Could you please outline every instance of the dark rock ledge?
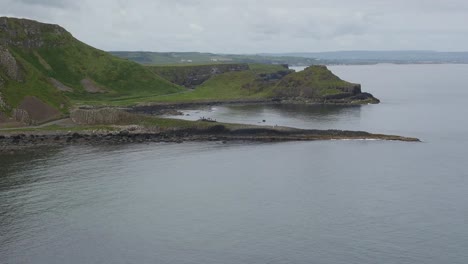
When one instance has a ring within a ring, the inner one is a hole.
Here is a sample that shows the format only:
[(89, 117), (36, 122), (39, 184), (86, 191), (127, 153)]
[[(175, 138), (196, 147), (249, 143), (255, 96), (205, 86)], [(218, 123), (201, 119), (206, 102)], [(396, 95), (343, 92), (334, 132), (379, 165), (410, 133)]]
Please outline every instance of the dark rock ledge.
[(133, 143), (156, 142), (170, 142), (181, 143), (185, 141), (258, 141), (262, 142), (291, 141), (335, 140), (386, 140), (410, 142), (419, 142), (420, 140), (415, 138), (392, 135), (376, 134), (360, 131), (330, 130), (309, 130), (282, 128), (277, 129), (269, 128), (253, 128), (229, 129), (222, 125), (217, 125), (206, 129), (184, 129), (153, 133), (155, 132), (130, 132), (125, 130), (118, 132), (103, 132), (97, 133), (87, 132), (73, 133), (44, 131), (30, 132), (19, 134), (0, 134), (0, 152), (8, 152), (14, 150), (44, 146), (57, 146), (77, 144), (116, 144)]

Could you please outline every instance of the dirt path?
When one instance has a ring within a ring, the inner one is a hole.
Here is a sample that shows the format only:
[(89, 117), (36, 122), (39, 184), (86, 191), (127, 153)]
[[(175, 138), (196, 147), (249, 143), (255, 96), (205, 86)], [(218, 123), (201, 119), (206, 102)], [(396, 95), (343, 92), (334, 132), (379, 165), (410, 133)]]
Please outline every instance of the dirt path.
[(34, 126), (15, 127), (9, 128), (0, 128), (0, 132), (3, 131), (8, 131), (17, 130), (22, 128), (33, 129), (46, 127), (52, 125), (65, 124), (71, 122), (72, 122), (70, 118), (64, 118), (62, 119), (55, 120), (48, 122), (44, 123), (40, 125)]

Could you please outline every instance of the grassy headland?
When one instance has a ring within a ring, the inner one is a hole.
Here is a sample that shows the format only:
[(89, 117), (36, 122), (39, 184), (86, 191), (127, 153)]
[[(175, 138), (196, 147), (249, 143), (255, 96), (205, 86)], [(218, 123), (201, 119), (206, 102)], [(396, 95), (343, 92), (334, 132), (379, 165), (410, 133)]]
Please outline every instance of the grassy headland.
[[(360, 86), (342, 80), (329, 71), (325, 66), (312, 66), (301, 72), (296, 73), (285, 66), (276, 64), (236, 63), (220, 64), (221, 60), (216, 63), (184, 66), (145, 66), (128, 60), (115, 57), (108, 53), (89, 46), (76, 39), (64, 29), (56, 25), (45, 24), (30, 20), (1, 17), (0, 22), (0, 125), (10, 122), (14, 125), (28, 125), (42, 123), (71, 115), (75, 122), (70, 126), (59, 127), (55, 125), (43, 127), (21, 128), (37, 132), (42, 131), (53, 132), (69, 130), (105, 129), (107, 131), (114, 131), (116, 126), (137, 126), (147, 132), (156, 127), (160, 131), (164, 130), (202, 132), (206, 135), (220, 132), (232, 136), (244, 133), (250, 137), (258, 138), (264, 131), (267, 135), (275, 135), (275, 139), (284, 138), (309, 139), (342, 138), (368, 136), (372, 134), (324, 132), (315, 131), (310, 133), (290, 128), (281, 130), (250, 127), (248, 131), (239, 132), (240, 125), (206, 123), (138, 116), (132, 116), (129, 121), (124, 121), (119, 118), (126, 115), (119, 112), (116, 120), (111, 113), (99, 122), (90, 123), (89, 120), (83, 124), (76, 120), (77, 107), (87, 105), (92, 107), (127, 106), (150, 104), (176, 105), (182, 103), (191, 103), (263, 101), (292, 101), (304, 103), (333, 103), (354, 104), (379, 102), (369, 94), (361, 93)], [(214, 126), (218, 131), (210, 130)]]

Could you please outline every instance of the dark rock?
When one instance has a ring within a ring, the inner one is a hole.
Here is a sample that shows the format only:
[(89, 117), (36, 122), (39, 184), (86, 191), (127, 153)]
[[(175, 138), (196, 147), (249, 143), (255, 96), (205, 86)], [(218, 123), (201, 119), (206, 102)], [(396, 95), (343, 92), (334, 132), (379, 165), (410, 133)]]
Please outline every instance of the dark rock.
[(120, 136), (129, 136), (130, 132), (129, 134), (129, 131), (125, 130), (121, 131), (119, 133)]
[(215, 64), (213, 65), (200, 65), (179, 67), (179, 66), (170, 67), (166, 66), (162, 67), (153, 67), (152, 69), (159, 75), (172, 82), (185, 87), (192, 89), (201, 84), (213, 76), (224, 73), (229, 72), (240, 71), (244, 71), (249, 70), (249, 64)]

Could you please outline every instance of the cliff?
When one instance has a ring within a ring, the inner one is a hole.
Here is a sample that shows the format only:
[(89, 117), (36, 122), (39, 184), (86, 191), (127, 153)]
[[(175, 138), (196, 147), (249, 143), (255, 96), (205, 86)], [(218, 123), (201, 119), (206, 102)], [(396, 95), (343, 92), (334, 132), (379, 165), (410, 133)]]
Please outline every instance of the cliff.
[[(105, 52), (89, 46), (75, 39), (69, 32), (57, 25), (46, 24), (35, 21), (23, 19), (0, 17), (0, 111), (1, 115), (0, 122), (13, 121), (27, 122), (28, 124), (44, 122), (67, 114), (73, 102), (96, 101), (104, 104), (109, 101), (130, 97), (154, 96), (182, 91), (184, 89), (164, 79), (142, 65), (115, 57)], [(23, 113), (20, 118), (15, 114)], [(36, 112), (43, 114), (37, 116)]]

